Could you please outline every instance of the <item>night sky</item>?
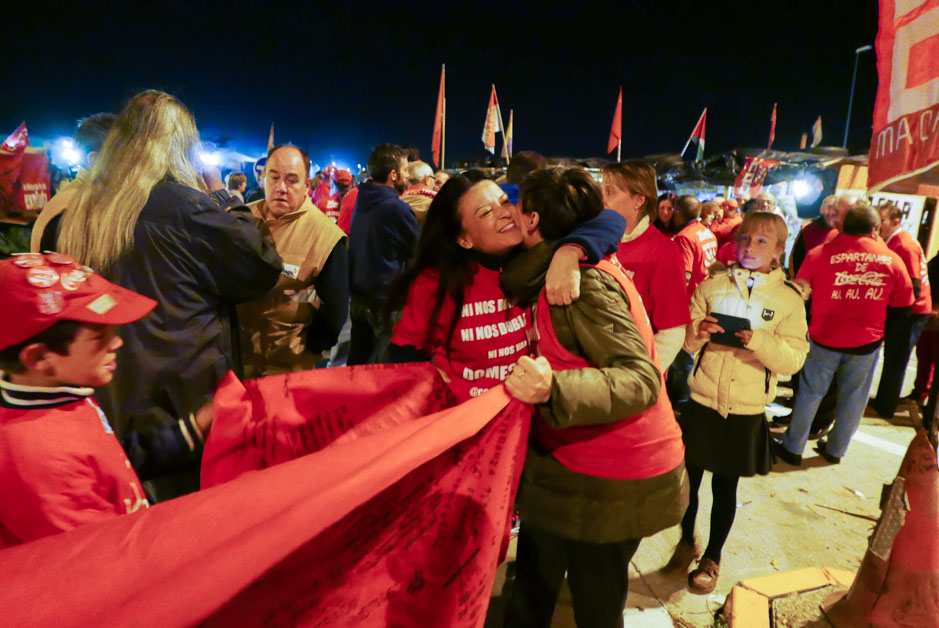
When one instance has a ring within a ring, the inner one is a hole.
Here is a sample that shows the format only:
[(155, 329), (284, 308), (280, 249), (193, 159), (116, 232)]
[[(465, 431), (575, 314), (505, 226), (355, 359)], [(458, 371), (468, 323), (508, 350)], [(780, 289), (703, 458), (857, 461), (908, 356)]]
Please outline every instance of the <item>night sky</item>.
[[(536, 150), (549, 156), (604, 157), (618, 87), (624, 86), (623, 157), (680, 151), (704, 106), (708, 107), (706, 154), (741, 146), (766, 146), (772, 103), (779, 102), (775, 149), (793, 150), (819, 114), (823, 117), (824, 145), (841, 145), (856, 47), (875, 43), (878, 9), (875, 0), (791, 1), (565, 3), (557, 5), (424, 2), (397, 7), (393, 3), (177, 2), (122, 2), (47, 3), (25, 2), (4, 9), (3, 60), (0, 64), (0, 133), (9, 134), (24, 118), (33, 136), (69, 135), (77, 118), (99, 111), (118, 111), (127, 98), (145, 88), (163, 89), (181, 98), (194, 112), (204, 140), (228, 139), (231, 147), (255, 156), (264, 150), (272, 121), (278, 143), (290, 141), (308, 150), (315, 161), (365, 162), (370, 146), (383, 141), (417, 145), (428, 161), (441, 62), (447, 65), (447, 160), (482, 158), (481, 132), (491, 84), (495, 82), (506, 125), (510, 108), (515, 109), (515, 150)], [(876, 84), (875, 54), (861, 53), (849, 144), (853, 152), (867, 152)]]

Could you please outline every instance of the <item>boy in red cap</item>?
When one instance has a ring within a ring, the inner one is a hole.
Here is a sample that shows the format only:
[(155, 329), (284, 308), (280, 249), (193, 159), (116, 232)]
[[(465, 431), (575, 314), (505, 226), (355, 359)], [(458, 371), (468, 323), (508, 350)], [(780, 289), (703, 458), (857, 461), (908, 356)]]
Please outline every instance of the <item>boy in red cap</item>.
[(21, 254), (0, 262), (0, 311), (4, 312), (0, 333), (0, 543), (1, 549), (148, 507), (148, 503), (139, 480), (104, 415), (92, 397), (94, 387), (106, 385), (114, 375), (116, 351), (123, 343), (113, 327), (140, 319), (153, 309), (157, 302), (110, 283), (65, 254)]

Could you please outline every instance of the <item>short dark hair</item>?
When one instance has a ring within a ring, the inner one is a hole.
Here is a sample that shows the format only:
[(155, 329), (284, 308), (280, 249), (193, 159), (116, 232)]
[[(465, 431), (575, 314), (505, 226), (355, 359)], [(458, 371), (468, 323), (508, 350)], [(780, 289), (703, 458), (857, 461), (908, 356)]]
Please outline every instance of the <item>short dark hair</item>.
[(416, 146), (412, 145), (408, 145), (403, 148), (407, 153), (408, 161), (421, 161), (421, 155), (420, 151)]
[(547, 160), (541, 155), (532, 151), (522, 151), (513, 155), (506, 171), (506, 182), (520, 184), (526, 175), (535, 170), (544, 170), (547, 166)]
[(700, 203), (694, 195), (684, 195), (677, 198), (674, 204), (674, 211), (679, 214), (686, 223), (687, 223), (699, 218), (701, 209)]
[(538, 226), (541, 236), (550, 241), (557, 240), (567, 235), (578, 225), (600, 214), (603, 209), (602, 191), (591, 175), (581, 168), (566, 168), (559, 167), (548, 170), (538, 170), (530, 173), (520, 185), (520, 200), (521, 208), (524, 213), (538, 212), (540, 218)]
[(22, 373), (27, 370), (20, 360), (19, 356), (23, 349), (32, 344), (38, 343), (43, 344), (51, 351), (57, 354), (66, 355), (70, 344), (74, 341), (75, 337), (79, 331), (86, 323), (63, 319), (28, 339), (6, 348), (0, 350), (0, 370), (13, 373)]
[(229, 175), (228, 188), (230, 190), (234, 190), (238, 189), (241, 185), (247, 183), (247, 178), (245, 174), (240, 172), (234, 172)]
[(484, 170), (477, 168), (473, 168), (475, 169), (470, 169), (463, 172), (462, 175), (463, 176), (475, 183), (485, 180), (493, 180)]
[(842, 230), (845, 235), (854, 236), (861, 236), (870, 234), (876, 228), (880, 225), (880, 218), (878, 212), (866, 202), (861, 201), (854, 204), (847, 212), (844, 217)]
[(112, 113), (102, 112), (85, 117), (78, 121), (76, 130), (74, 134), (74, 140), (86, 153), (99, 152), (104, 142), (107, 135), (118, 116)]
[(274, 154), (279, 150), (285, 148), (291, 148), (297, 150), (301, 155), (305, 170), (305, 177), (310, 178), (311, 160), (305, 151), (294, 145), (290, 144), (283, 144), (273, 147), (268, 153), (267, 159), (269, 161)]
[(889, 220), (894, 221), (900, 221), (903, 217), (903, 210), (899, 208), (895, 203), (887, 201), (880, 204), (877, 208), (878, 212), (885, 212)]
[(368, 159), (368, 174), (375, 181), (382, 184), (386, 183), (392, 171), (397, 170), (400, 159), (407, 157), (407, 151), (398, 145), (387, 143), (376, 145), (372, 151)]

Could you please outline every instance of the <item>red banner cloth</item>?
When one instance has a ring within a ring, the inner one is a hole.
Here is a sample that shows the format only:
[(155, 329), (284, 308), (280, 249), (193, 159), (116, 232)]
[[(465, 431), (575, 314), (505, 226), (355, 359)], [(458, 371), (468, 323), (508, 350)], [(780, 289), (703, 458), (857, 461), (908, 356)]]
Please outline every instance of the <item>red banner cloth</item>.
[(761, 192), (762, 186), (768, 172), (772, 168), (779, 165), (780, 161), (752, 157), (748, 157), (743, 168), (735, 181), (734, 194), (737, 198), (746, 199), (756, 198)]
[(51, 197), (51, 188), (48, 157), (44, 150), (34, 151), (29, 149), (21, 155), (21, 165), (20, 176), (14, 187), (15, 193), (14, 201), (15, 207), (18, 211), (29, 211), (39, 213)]
[(430, 364), (351, 367), (287, 374), (241, 383), (230, 373), (216, 393), (216, 419), (207, 446), (204, 475), (216, 482), (240, 474), (236, 479), (111, 521), (0, 551), (0, 569), (5, 574), (0, 599), (4, 623), (20, 626), (88, 626), (111, 625), (188, 626), (196, 624), (234, 626), (481, 626), (524, 455), (531, 408), (510, 400), (502, 386), (464, 404), (425, 415), (419, 413), (448, 404), (448, 393)]
[(935, 184), (939, 179), (936, 169), (939, 164), (939, 55), (934, 53), (939, 47), (939, 0), (927, 0), (915, 3), (881, 0), (879, 24), (876, 46), (879, 81), (873, 119), (873, 136), (870, 147), (868, 183), (871, 193), (885, 188), (891, 191), (917, 194), (919, 182)]
[(22, 166), (22, 156), (29, 143), (28, 131), (24, 121), (13, 133), (8, 136), (0, 146), (0, 212), (16, 210), (16, 184), (20, 177)]

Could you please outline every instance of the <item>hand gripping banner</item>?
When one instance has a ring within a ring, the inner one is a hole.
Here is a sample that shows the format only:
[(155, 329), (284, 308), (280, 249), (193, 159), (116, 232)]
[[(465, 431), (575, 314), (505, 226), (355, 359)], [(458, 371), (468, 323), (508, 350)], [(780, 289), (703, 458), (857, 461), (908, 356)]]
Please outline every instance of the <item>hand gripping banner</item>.
[(215, 403), (216, 418), (204, 452), (203, 479), (208, 488), (137, 513), (0, 552), (0, 568), (5, 575), (0, 600), (4, 623), (20, 626), (100, 626), (482, 626), (497, 562), (503, 549), (528, 434), (530, 408), (510, 399), (501, 386), (456, 407), (431, 364), (349, 367), (280, 375), (241, 383), (231, 374), (220, 384)]

